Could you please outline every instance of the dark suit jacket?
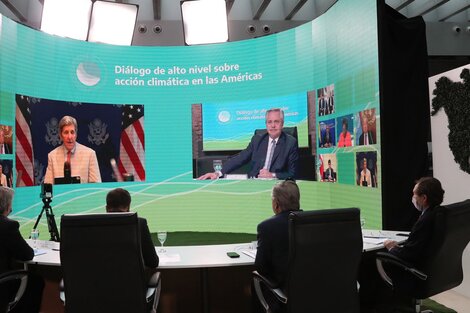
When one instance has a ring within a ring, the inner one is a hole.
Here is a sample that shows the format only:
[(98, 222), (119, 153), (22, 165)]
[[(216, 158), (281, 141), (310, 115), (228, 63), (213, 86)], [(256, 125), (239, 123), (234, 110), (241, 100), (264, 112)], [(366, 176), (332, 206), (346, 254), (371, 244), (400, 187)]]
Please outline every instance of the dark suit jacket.
[(324, 98), (320, 98), (318, 102), (319, 102), (319, 116), (321, 116), (325, 115), (326, 106), (326, 102), (325, 102)]
[[(0, 274), (20, 267), (13, 265), (13, 260), (25, 261), (30, 260), (34, 257), (34, 251), (23, 238), (19, 231), (19, 223), (1, 215), (0, 218)], [(27, 286), (21, 299), (11, 312), (39, 312), (44, 284), (44, 280), (35, 273), (28, 273), (28, 279)], [(4, 312), (7, 305), (12, 299), (18, 288), (18, 281), (12, 281), (7, 284), (0, 285), (0, 312)]]
[(390, 250), (390, 253), (420, 268), (422, 262), (426, 256), (426, 251), (433, 248), (429, 246), (429, 242), (432, 235), (433, 224), (434, 224), (437, 207), (427, 209), (419, 218), (412, 228), (408, 238), (401, 246), (398, 246)]
[(19, 231), (19, 223), (4, 216), (0, 214), (0, 273), (3, 273), (13, 269), (11, 265), (12, 260), (17, 260), (24, 261), (31, 260), (34, 256), (34, 251), (27, 243), (21, 235)]
[(258, 245), (255, 263), (256, 270), (263, 275), (278, 283), (281, 288), (284, 287), (285, 280), (287, 275), (288, 263), (289, 242), (288, 223), (288, 217), (291, 211), (284, 211), (260, 223), (257, 228), (257, 233)]
[[(376, 141), (375, 133), (371, 131), (368, 131), (367, 133), (368, 135), (369, 145), (378, 143)], [(364, 133), (362, 133), (359, 138), (359, 145), (364, 145)]]
[(329, 112), (330, 114), (333, 113), (335, 108), (334, 107), (334, 98), (335, 97), (331, 96), (329, 98)]
[[(12, 153), (12, 149), (10, 145), (6, 143), (4, 143), (4, 146), (5, 154), (10, 154)], [(1, 152), (1, 147), (0, 150)]]
[[(321, 134), (321, 140), (320, 147), (328, 147), (332, 145), (333, 145), (332, 139), (331, 130), (326, 130), (322, 133)], [(328, 133), (328, 138), (327, 136)]]
[[(248, 174), (249, 177), (257, 177), (259, 171), (264, 167), (269, 139), (269, 134), (265, 132), (265, 134), (253, 136), (247, 148), (231, 158), (223, 165), (222, 174), (228, 174), (250, 161), (251, 169)], [(272, 159), (269, 171), (275, 173), (278, 179), (295, 178), (297, 173), (298, 153), (298, 144), (295, 138), (283, 132), (282, 132), (276, 145)]]
[(159, 259), (156, 253), (154, 244), (153, 244), (149, 230), (146, 219), (138, 217), (141, 236), (141, 246), (144, 263), (146, 267), (153, 268), (157, 267), (159, 263)]
[(333, 180), (336, 180), (336, 172), (331, 168), (332, 169), (328, 168), (324, 171), (323, 175), (323, 179), (327, 180), (330, 175)]

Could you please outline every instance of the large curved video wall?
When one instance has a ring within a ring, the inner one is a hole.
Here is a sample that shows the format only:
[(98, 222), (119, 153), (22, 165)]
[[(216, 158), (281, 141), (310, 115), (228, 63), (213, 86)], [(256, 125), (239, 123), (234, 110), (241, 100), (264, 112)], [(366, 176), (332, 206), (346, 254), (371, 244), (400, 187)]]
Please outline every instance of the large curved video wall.
[[(271, 108), (282, 108), (285, 113), (285, 128), (297, 137), (299, 148), (299, 181), (302, 210), (349, 207), (359, 207), (368, 227), (381, 227), (381, 176), (377, 12), (375, 1), (341, 0), (316, 20), (291, 30), (257, 39), (213, 45), (165, 47), (116, 46), (90, 43), (52, 36), (23, 26), (3, 17), (0, 21), (0, 125), (11, 151), (0, 154), (4, 183), (16, 189), (12, 218), (20, 220), (23, 233), (29, 233), (43, 205), (39, 196), (48, 161), (47, 154), (62, 144), (58, 131), (58, 121), (66, 114), (78, 120), (77, 142), (96, 151), (102, 183), (53, 185), (52, 208), (58, 222), (62, 213), (103, 212), (106, 192), (117, 186), (128, 189), (133, 195), (132, 209), (148, 219), (151, 230), (164, 229), (171, 231), (214, 231), (255, 233), (257, 224), (272, 214), (270, 192), (275, 180), (249, 179), (225, 179), (201, 181), (195, 179), (247, 146), (255, 131), (265, 129), (265, 112)], [(40, 224), (42, 236), (47, 237), (46, 218)], [(135, 181), (116, 181), (124, 172)]]

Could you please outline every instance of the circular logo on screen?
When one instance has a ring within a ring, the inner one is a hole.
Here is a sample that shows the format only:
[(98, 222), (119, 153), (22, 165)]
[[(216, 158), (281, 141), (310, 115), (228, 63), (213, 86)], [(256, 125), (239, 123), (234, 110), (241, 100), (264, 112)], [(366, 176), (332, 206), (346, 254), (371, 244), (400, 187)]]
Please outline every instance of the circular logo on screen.
[(226, 123), (230, 121), (231, 115), (228, 111), (222, 111), (218, 113), (218, 120), (222, 123)]
[(99, 67), (96, 63), (92, 62), (82, 62), (77, 66), (76, 73), (78, 80), (83, 84), (90, 87), (96, 85), (100, 81), (101, 77), (101, 72)]

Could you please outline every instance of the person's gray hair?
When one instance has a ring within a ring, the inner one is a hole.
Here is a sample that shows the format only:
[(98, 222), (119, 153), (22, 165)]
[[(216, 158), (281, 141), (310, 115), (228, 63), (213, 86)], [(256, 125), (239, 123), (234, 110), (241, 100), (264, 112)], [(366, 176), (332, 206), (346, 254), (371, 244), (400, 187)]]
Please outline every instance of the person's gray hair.
[(279, 182), (273, 187), (272, 193), (272, 197), (276, 202), (282, 211), (292, 211), (300, 209), (300, 192), (298, 187), (295, 182), (290, 180)]
[(269, 113), (274, 112), (279, 112), (280, 114), (280, 118), (281, 116), (282, 121), (284, 121), (284, 111), (282, 109), (278, 108), (273, 108), (266, 111), (265, 119), (267, 119)]
[(75, 127), (75, 131), (77, 134), (78, 130), (78, 126), (77, 122), (75, 118), (70, 116), (63, 116), (60, 121), (59, 124), (59, 132), (61, 133), (63, 128), (66, 126), (72, 125)]
[(0, 186), (0, 214), (2, 214), (10, 208), (12, 203), (14, 192), (14, 190), (10, 188), (2, 186)]

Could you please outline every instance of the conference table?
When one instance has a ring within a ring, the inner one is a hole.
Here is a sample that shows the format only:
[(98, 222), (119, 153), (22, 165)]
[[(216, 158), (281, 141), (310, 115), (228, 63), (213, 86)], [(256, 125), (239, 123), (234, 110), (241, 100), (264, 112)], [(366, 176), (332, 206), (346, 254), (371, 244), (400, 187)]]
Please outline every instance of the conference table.
[[(162, 296), (160, 305), (164, 305), (165, 300), (170, 303), (181, 301), (178, 295), (174, 294), (173, 298), (163, 299), (165, 295), (165, 287), (172, 288), (171, 283), (180, 279), (191, 281), (198, 291), (194, 292), (193, 288), (186, 292), (192, 292), (196, 297), (200, 296), (202, 312), (210, 312), (213, 300), (220, 301), (218, 296), (211, 296), (224, 286), (217, 286), (218, 283), (227, 282), (234, 288), (248, 289), (246, 286), (237, 285), (237, 280), (251, 281), (251, 272), (254, 268), (254, 261), (256, 250), (254, 243), (239, 243), (237, 244), (205, 245), (195, 246), (170, 246), (164, 247), (165, 252), (160, 252), (160, 247), (155, 248), (160, 260), (159, 269), (162, 273)], [(37, 240), (37, 255), (30, 261), (25, 262), (25, 267), (36, 266), (42, 266), (60, 268), (60, 244), (56, 242)], [(407, 238), (408, 232), (403, 232), (363, 229), (363, 251), (368, 252), (383, 249), (383, 240), (392, 239), (401, 242)], [(175, 293), (179, 293), (186, 284), (182, 284), (173, 287)], [(235, 258), (228, 257), (227, 252), (236, 252), (239, 256)], [(169, 304), (168, 312), (179, 311), (171, 308), (179, 304)], [(246, 299), (251, 295), (249, 290), (245, 293)], [(27, 242), (32, 244), (31, 239)], [(212, 270), (212, 277), (209, 276)], [(225, 298), (221, 305), (224, 305)], [(235, 298), (234, 303), (238, 302)]]

